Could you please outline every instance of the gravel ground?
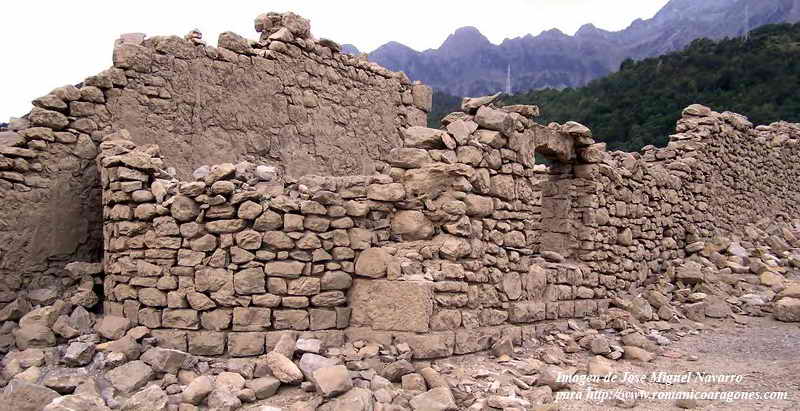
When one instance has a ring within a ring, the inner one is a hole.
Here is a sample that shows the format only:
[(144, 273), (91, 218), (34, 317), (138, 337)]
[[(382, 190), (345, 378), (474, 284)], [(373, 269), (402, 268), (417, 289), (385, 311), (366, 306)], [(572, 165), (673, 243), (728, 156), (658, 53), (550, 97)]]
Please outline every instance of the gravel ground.
[[(666, 347), (665, 352), (651, 363), (618, 362), (618, 371), (636, 374), (646, 374), (662, 372), (681, 375), (691, 371), (711, 375), (738, 375), (742, 377), (740, 382), (732, 381), (719, 383), (699, 382), (696, 378), (689, 383), (668, 384), (650, 383), (612, 383), (594, 385), (598, 389), (621, 390), (630, 392), (639, 389), (647, 391), (746, 392), (786, 392), (789, 398), (781, 400), (737, 400), (730, 402), (719, 400), (698, 400), (696, 409), (711, 410), (800, 410), (800, 327), (796, 324), (778, 322), (769, 318), (743, 317), (744, 324), (738, 324), (730, 320), (707, 323), (708, 328), (696, 335), (689, 335)], [(680, 410), (675, 400), (639, 400), (634, 403), (570, 401), (562, 403), (561, 410), (594, 410), (614, 408), (630, 408), (640, 410)], [(689, 360), (690, 356), (696, 357), (695, 361)]]

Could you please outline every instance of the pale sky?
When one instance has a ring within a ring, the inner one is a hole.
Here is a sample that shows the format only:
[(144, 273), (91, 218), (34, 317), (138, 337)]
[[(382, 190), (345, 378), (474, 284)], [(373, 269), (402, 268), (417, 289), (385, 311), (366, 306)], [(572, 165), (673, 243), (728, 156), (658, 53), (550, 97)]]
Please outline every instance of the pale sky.
[(538, 33), (555, 27), (570, 35), (586, 22), (607, 30), (622, 30), (637, 18), (650, 18), (669, 0), (462, 0), (458, 1), (410, 0), (395, 2), (382, 0), (354, 1), (309, 0), (209, 1), (140, 0), (129, 2), (85, 0), (75, 1), (14, 1), (3, 2), (0, 26), (0, 97), (0, 122), (24, 114), (31, 108), (30, 101), (62, 85), (78, 83), (110, 66), (113, 42), (121, 33), (142, 32), (149, 36), (174, 34), (182, 36), (194, 28), (200, 29), (207, 43), (215, 46), (219, 32), (232, 31), (255, 40), (253, 20), (259, 13), (270, 11), (293, 11), (311, 20), (312, 32), (317, 38), (326, 37), (341, 43), (353, 43), (363, 52), (371, 51), (389, 41), (397, 41), (418, 50), (438, 47), (450, 33), (461, 26), (475, 26), (494, 43), (500, 43), (503, 39)]

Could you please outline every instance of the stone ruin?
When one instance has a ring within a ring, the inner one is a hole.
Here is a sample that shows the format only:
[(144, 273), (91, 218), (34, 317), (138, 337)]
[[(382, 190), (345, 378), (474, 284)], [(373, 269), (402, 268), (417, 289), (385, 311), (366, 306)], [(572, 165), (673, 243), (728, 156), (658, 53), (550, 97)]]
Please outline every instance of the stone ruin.
[[(532, 120), (539, 112), (535, 106), (495, 106), (497, 96), (464, 99), (461, 112), (447, 115), (440, 130), (425, 127), (432, 96), (430, 88), (357, 57), (341, 54), (336, 42), (311, 38), (308, 21), (291, 14), (268, 14), (255, 21), (262, 38), (255, 42), (229, 32), (220, 35), (218, 47), (207, 46), (195, 30), (185, 37), (124, 35), (114, 45), (113, 68), (35, 100), (33, 110), (0, 134), (0, 321), (17, 321), (36, 306), (81, 306), (146, 327), (160, 346), (203, 356), (248, 357), (268, 353), (288, 329), (335, 346), (360, 339), (408, 345), (417, 360), (483, 351), (505, 338), (516, 344), (579, 320), (603, 329), (616, 297), (659, 280), (694, 285), (717, 274), (704, 265), (682, 261), (693, 255), (717, 262), (732, 245), (721, 236), (747, 232), (749, 226), (766, 220), (789, 223), (798, 218), (800, 127), (785, 123), (755, 127), (741, 115), (694, 105), (686, 108), (666, 148), (645, 147), (641, 153), (609, 152), (579, 123), (541, 125)], [(52, 345), (76, 331), (64, 322), (57, 328), (4, 334), (2, 349)], [(674, 305), (661, 301), (640, 319), (669, 319), (680, 314)], [(795, 236), (786, 230), (769, 245), (781, 251), (798, 246)], [(716, 265), (727, 274), (751, 273), (744, 261)], [(548, 158), (549, 165), (535, 164), (536, 153)], [(752, 273), (781, 271), (761, 265)]]

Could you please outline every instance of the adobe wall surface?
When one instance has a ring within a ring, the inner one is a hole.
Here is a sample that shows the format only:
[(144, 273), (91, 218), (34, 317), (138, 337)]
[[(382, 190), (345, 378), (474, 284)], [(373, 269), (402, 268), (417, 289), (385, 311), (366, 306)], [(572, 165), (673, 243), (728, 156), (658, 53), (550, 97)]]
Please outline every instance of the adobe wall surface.
[(199, 166), (216, 162), (252, 161), (275, 168), (272, 186), (280, 191), (282, 182), (312, 173), (328, 175), (370, 174), (382, 166), (388, 151), (400, 144), (400, 128), (424, 124), (432, 93), (425, 85), (412, 85), (402, 73), (394, 73), (366, 61), (339, 53), (339, 45), (327, 40), (317, 40), (310, 36), (308, 21), (292, 14), (267, 14), (255, 23), (262, 37), (256, 42), (231, 33), (221, 34), (218, 47), (206, 46), (196, 31), (183, 38), (175, 36), (146, 38), (142, 35), (124, 35), (115, 43), (113, 67), (74, 86), (66, 86), (34, 101), (34, 109), (23, 118), (12, 121), (8, 130), (0, 135), (0, 304), (12, 301), (19, 290), (35, 291), (34, 301), (59, 295), (68, 273), (63, 267), (71, 261), (101, 261), (102, 226), (99, 176), (94, 159), (103, 136), (128, 128), (138, 144), (159, 143), (173, 174), (186, 178)]
[[(50, 304), (61, 296), (63, 291), (77, 280), (65, 276), (63, 268), (69, 261), (99, 261), (102, 257), (102, 244), (100, 188), (96, 183), (98, 175), (94, 160), (97, 153), (94, 144), (88, 136), (58, 127), (41, 118), (38, 111), (33, 111), (32, 116), (35, 127), (0, 133), (0, 304), (11, 303), (17, 296), (17, 290), (26, 289), (33, 291), (26, 296), (32, 304)], [(92, 289), (91, 278), (87, 288)]]
[(105, 105), (105, 122), (113, 129), (127, 129), (138, 144), (159, 143), (164, 157), (185, 178), (202, 165), (245, 160), (278, 167), (280, 174), (295, 177), (311, 174), (328, 175), (371, 174), (392, 148), (400, 145), (400, 128), (425, 124), (432, 93), (426, 86), (412, 86), (405, 76), (348, 55), (332, 51), (301, 32), (287, 32), (278, 39), (253, 42), (232, 33), (222, 33), (218, 49), (175, 36), (144, 39), (123, 39), (114, 51), (114, 66), (124, 86), (112, 90)]

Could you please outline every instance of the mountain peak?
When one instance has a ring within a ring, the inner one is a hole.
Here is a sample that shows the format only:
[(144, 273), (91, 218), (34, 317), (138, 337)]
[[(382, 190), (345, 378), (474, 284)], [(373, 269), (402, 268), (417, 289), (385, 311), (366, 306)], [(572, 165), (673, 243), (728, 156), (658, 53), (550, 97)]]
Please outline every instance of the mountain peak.
[(438, 51), (450, 55), (462, 55), (470, 53), (478, 49), (491, 45), (490, 41), (476, 28), (471, 26), (467, 26), (456, 29), (454, 33), (448, 36), (446, 40), (442, 44)]
[(596, 78), (617, 70), (625, 58), (641, 59), (681, 49), (695, 39), (702, 37), (716, 39), (741, 35), (745, 22), (745, 6), (749, 6), (750, 30), (764, 24), (800, 20), (800, 0), (672, 0), (654, 16), (636, 19), (625, 29), (613, 32), (601, 29), (592, 24), (584, 24), (572, 37), (557, 29), (546, 30), (539, 34), (507, 39), (495, 46), (476, 27), (462, 27), (452, 32), (438, 49), (417, 52), (396, 43), (387, 44), (369, 55), (370, 59), (392, 70), (405, 72), (412, 80), (420, 80), (434, 88), (456, 95), (480, 95), (491, 94), (506, 87), (508, 63), (512, 63), (515, 89), (552, 87), (581, 86)]
[(539, 37), (544, 38), (551, 38), (566, 37), (570, 37), (557, 28), (551, 28), (553, 29), (543, 31), (539, 36)]
[(598, 32), (599, 30), (598, 28), (591, 23), (587, 23), (580, 27), (576, 33), (575, 34), (576, 36), (591, 35)]
[(472, 26), (462, 26), (464, 27), (457, 28), (451, 36), (462, 37), (471, 37), (476, 38), (483, 37), (482, 33), (476, 27)]

